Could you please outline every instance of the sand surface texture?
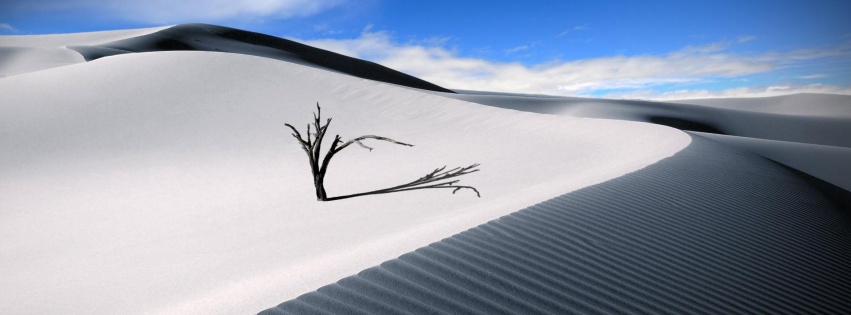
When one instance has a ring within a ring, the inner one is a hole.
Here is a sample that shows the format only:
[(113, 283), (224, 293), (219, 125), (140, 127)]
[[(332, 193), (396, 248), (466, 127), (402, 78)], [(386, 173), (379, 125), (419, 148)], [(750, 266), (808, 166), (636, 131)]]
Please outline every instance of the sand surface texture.
[(851, 309), (846, 293), (851, 291), (851, 215), (838, 209), (838, 205), (790, 171), (759, 156), (696, 136), (688, 147), (681, 152), (637, 172), (551, 199), (437, 242), (266, 310), (262, 314), (376, 314), (380, 313), (453, 314), (755, 314), (841, 314)]

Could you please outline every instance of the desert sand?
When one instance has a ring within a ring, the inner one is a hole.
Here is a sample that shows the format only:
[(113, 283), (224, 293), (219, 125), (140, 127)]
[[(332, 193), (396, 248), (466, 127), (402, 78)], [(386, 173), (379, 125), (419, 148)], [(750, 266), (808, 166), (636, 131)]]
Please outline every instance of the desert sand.
[(694, 135), (690, 145), (675, 155), (636, 172), (542, 202), (432, 244), (271, 308), (261, 314), (339, 313), (356, 314), (396, 313), (407, 310), (414, 313), (555, 314), (628, 314), (841, 313), (851, 307), (844, 293), (851, 287), (851, 250), (846, 245), (851, 238), (847, 213), (835, 212), (836, 204), (790, 170), (751, 153)]
[[(0, 147), (0, 197), (0, 313), (83, 313), (225, 314), (256, 313), (295, 298), (266, 312), (281, 312), (293, 305), (314, 311), (442, 310), (509, 311), (617, 310), (674, 312), (836, 310), (849, 307), (831, 293), (851, 287), (847, 274), (851, 221), (841, 202), (775, 160), (842, 189), (849, 178), (822, 160), (840, 164), (851, 144), (841, 98), (824, 107), (823, 115), (796, 115), (789, 104), (771, 111), (755, 104), (746, 110), (730, 105), (580, 99), (453, 91), (385, 67), (269, 36), (210, 25), (190, 24), (170, 28), (26, 38), (0, 36), (0, 47), (53, 49), (48, 53), (1, 54), (0, 69), (9, 69), (0, 80)], [(510, 266), (512, 258), (486, 269), (433, 269), (431, 275), (403, 272), (429, 283), (412, 286), (413, 300), (383, 296), (399, 303), (378, 302), (366, 292), (387, 292), (388, 288), (350, 292), (333, 286), (404, 260), (469, 234), (512, 235), (480, 229), (529, 212), (544, 206), (566, 224), (543, 239), (554, 244), (532, 245), (532, 240), (513, 238), (515, 253), (481, 240), (458, 254), (480, 253), (484, 248), (539, 258), (549, 264), (525, 274)], [(426, 190), (317, 203), (306, 157), (283, 123), (306, 126), (319, 102), (324, 117), (334, 118), (328, 132), (346, 139), (373, 133), (416, 145), (411, 148), (367, 141), (376, 150), (348, 149), (333, 160), (325, 183), (331, 196), (382, 188), (411, 181), (438, 167), (481, 164), (481, 171), (461, 178), (461, 184), (475, 186), (483, 196), (466, 191)], [(500, 291), (480, 281), (498, 269), (513, 277)], [(533, 298), (532, 309), (494, 304), (484, 296), (510, 297), (507, 302)], [(767, 300), (735, 297), (735, 293), (757, 288)], [(432, 295), (458, 291), (460, 300)], [(581, 226), (612, 225), (603, 232)], [(348, 293), (324, 297), (327, 288)], [(782, 264), (777, 271), (756, 263)], [(600, 276), (617, 269), (622, 276)], [(750, 266), (734, 274), (730, 268)]]
[(604, 118), (654, 123), (694, 132), (737, 147), (745, 149), (809, 174), (845, 190), (851, 190), (851, 172), (847, 162), (851, 143), (851, 96), (843, 95), (804, 94), (764, 98), (688, 100), (683, 103), (630, 100), (616, 100), (526, 95), (469, 91), (460, 91), (458, 94), (440, 93), (444, 96), (491, 106), (530, 112), (578, 117)]
[(141, 29), (95, 32), (71, 34), (41, 35), (32, 35), (20, 36), (8, 35), (0, 36), (0, 77), (31, 72), (84, 62), (83, 56), (67, 47), (77, 45), (95, 45), (112, 41), (145, 35), (163, 30), (170, 27), (157, 27)]

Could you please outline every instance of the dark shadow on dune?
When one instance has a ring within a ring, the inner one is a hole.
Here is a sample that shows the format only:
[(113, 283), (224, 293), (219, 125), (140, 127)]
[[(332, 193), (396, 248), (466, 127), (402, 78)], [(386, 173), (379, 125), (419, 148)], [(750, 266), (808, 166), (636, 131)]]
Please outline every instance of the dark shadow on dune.
[(105, 47), (95, 46), (69, 46), (66, 48), (76, 51), (82, 55), (86, 61), (95, 60), (104, 57), (117, 55), (129, 53), (133, 53), (130, 51), (119, 49)]
[(155, 33), (93, 46), (80, 46), (68, 47), (81, 53), (87, 61), (125, 52), (184, 51), (211, 51), (235, 53), (271, 58), (339, 72), (362, 78), (431, 91), (454, 93), (453, 91), (375, 63), (350, 57), (285, 39), (268, 35), (220, 26), (204, 24), (181, 24)]
[(527, 314), (844, 314), (851, 311), (851, 263), (851, 217), (836, 203), (793, 171), (754, 154), (732, 148), (708, 139), (692, 136), (693, 141), (685, 150), (646, 168), (603, 183), (575, 191), (516, 212), (429, 245), (269, 309), (260, 314), (364, 313)]
[(188, 50), (194, 50), (194, 48), (188, 44), (180, 40), (176, 39), (168, 38), (157, 40), (152, 43), (154, 50), (161, 51), (167, 51)]
[(682, 119), (673, 117), (657, 116), (652, 116), (648, 118), (649, 122), (674, 128), (682, 130), (704, 132), (708, 133), (721, 134), (726, 134), (715, 127), (702, 123), (690, 120)]
[(823, 180), (784, 164), (771, 160), (790, 172), (793, 173), (801, 179), (811, 184), (815, 188), (822, 192), (826, 197), (834, 201), (842, 209), (848, 214), (851, 215), (851, 192)]

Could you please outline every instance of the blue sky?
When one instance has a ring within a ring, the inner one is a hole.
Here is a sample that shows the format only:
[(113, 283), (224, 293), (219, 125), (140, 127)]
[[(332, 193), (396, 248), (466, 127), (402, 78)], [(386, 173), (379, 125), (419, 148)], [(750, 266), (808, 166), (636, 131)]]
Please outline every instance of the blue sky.
[(74, 0), (13, 0), (0, 3), (0, 34), (15, 35), (76, 32), (136, 28), (192, 22), (211, 23), (285, 37), (386, 65), (450, 88), (541, 94), (659, 99), (706, 97), (763, 96), (804, 92), (851, 93), (851, 1), (687, 1), (548, 1), (256, 0), (239, 1), (207, 0), (166, 1)]

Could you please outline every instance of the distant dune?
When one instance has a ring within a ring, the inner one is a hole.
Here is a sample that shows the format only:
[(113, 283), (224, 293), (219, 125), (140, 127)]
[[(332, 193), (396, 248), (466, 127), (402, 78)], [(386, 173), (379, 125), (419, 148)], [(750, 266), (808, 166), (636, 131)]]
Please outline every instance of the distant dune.
[(841, 95), (803, 94), (763, 98), (690, 100), (683, 103), (542, 96), (469, 91), (463, 91), (459, 94), (445, 94), (445, 96), (486, 105), (515, 110), (559, 115), (627, 120), (665, 125), (683, 130), (703, 133), (717, 141), (728, 142), (736, 147), (748, 150), (807, 173), (846, 190), (851, 190), (851, 169), (847, 163), (851, 146), (851, 96)]
[[(806, 94), (777, 97), (766, 99), (748, 99), (745, 105), (738, 103), (740, 99), (718, 99), (692, 102), (705, 104), (701, 105), (631, 100), (616, 100), (570, 97), (526, 96), (528, 95), (463, 92), (449, 97), (487, 105), (523, 111), (583, 117), (618, 119), (656, 123), (670, 126), (678, 129), (766, 139), (846, 147), (851, 147), (851, 113), (851, 96), (837, 95)], [(790, 111), (790, 104), (813, 108), (808, 115), (792, 115), (781, 113)], [(751, 103), (764, 105), (757, 107), (746, 106)], [(776, 102), (783, 105), (776, 107), (768, 106)], [(823, 104), (826, 99), (829, 103)]]
[(288, 40), (263, 34), (207, 24), (182, 24), (150, 34), (97, 45), (83, 46), (79, 45), (68, 47), (79, 52), (89, 61), (108, 56), (131, 52), (171, 51), (178, 50), (227, 52), (266, 57), (339, 72), (362, 78), (426, 90), (454, 93), (450, 90), (372, 62), (353, 58)]
[(86, 60), (77, 52), (66, 47), (70, 45), (94, 45), (126, 38), (145, 35), (162, 30), (168, 27), (153, 28), (68, 34), (37, 35), (19, 36), (0, 35), (0, 77), (15, 75), (48, 69), (84, 62)]
[(757, 112), (787, 115), (806, 116), (851, 118), (851, 95), (817, 94), (807, 93), (771, 97), (749, 98), (694, 99), (670, 101), (674, 103), (700, 105), (719, 108), (725, 108)]
[(47, 48), (80, 45), (96, 45), (108, 42), (145, 35), (160, 31), (172, 27), (170, 26), (137, 29), (106, 31), (77, 33), (63, 34), (31, 35), (0, 35), (0, 46), (32, 47), (41, 48)]

